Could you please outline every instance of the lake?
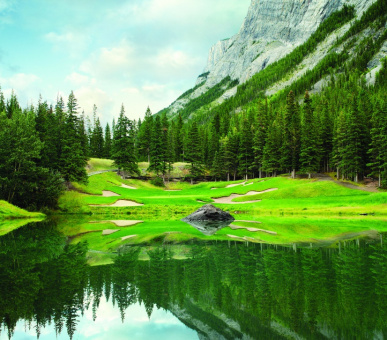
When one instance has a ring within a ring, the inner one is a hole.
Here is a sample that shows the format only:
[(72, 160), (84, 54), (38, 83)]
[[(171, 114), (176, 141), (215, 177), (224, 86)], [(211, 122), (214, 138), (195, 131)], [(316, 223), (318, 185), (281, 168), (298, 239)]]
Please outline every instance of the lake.
[(266, 243), (227, 241), (192, 241), (179, 244), (157, 244), (150, 246), (128, 245), (112, 255), (112, 264), (91, 267), (88, 262), (93, 253), (86, 243), (69, 244), (69, 240), (53, 222), (30, 223), (0, 237), (0, 339), (139, 339), (379, 339), (387, 339), (387, 247), (383, 234), (371, 238), (367, 237), (349, 239), (324, 247), (304, 243), (279, 246)]

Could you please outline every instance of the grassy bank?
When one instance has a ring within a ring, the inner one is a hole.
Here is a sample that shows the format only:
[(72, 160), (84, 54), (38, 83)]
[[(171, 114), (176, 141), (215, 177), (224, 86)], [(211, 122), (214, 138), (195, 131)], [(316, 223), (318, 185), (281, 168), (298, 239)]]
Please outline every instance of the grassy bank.
[[(338, 246), (338, 242), (344, 241), (359, 237), (378, 239), (380, 232), (387, 232), (387, 192), (368, 192), (345, 187), (334, 181), (325, 181), (302, 179), (293, 180), (285, 177), (270, 178), (231, 182), (206, 182), (194, 185), (177, 182), (170, 183), (166, 188), (156, 187), (145, 181), (121, 179), (117, 174), (109, 172), (91, 176), (88, 185), (78, 185), (77, 189), (82, 192), (68, 192), (61, 197), (60, 204), (63, 211), (75, 214), (62, 216), (63, 222), (59, 223), (61, 230), (70, 237), (71, 242), (87, 241), (91, 250), (89, 254), (91, 264), (109, 263), (113, 253), (127, 246), (140, 245), (153, 246), (157, 244), (171, 244), (175, 247), (191, 240), (205, 241), (210, 240), (264, 243), (283, 245), (302, 244), (306, 246)], [(218, 230), (213, 236), (208, 236), (180, 220), (208, 202), (230, 212), (237, 219), (231, 226)], [(109, 205), (118, 201), (128, 201), (144, 205), (140, 206), (115, 207)], [(219, 198), (228, 197), (233, 194), (241, 195), (230, 199), (228, 203), (215, 203)], [(122, 221), (139, 221), (133, 225), (121, 226)], [(79, 213), (88, 213), (92, 216), (76, 215)], [(249, 196), (241, 196), (249, 192)]]
[[(232, 182), (206, 182), (195, 185), (171, 182), (167, 188), (156, 187), (145, 181), (135, 180), (122, 180), (116, 173), (104, 173), (89, 177), (89, 185), (77, 185), (77, 189), (84, 193), (68, 192), (60, 199), (60, 206), (63, 211), (70, 213), (88, 213), (109, 215), (120, 214), (129, 214), (134, 217), (143, 217), (149, 215), (157, 219), (174, 218), (178, 219), (193, 211), (205, 203), (212, 203), (228, 211), (238, 211), (245, 215), (274, 216), (294, 215), (323, 216), (327, 217), (354, 216), (361, 214), (373, 214), (377, 216), (387, 216), (387, 192), (368, 192), (344, 187), (333, 181), (323, 181), (303, 179), (292, 179), (281, 177)], [(133, 201), (144, 206), (138, 206), (116, 207), (110, 206), (118, 201)], [(228, 197), (234, 193), (241, 196), (230, 199), (229, 204), (217, 203), (217, 198)], [(111, 192), (112, 196), (108, 197), (103, 196), (103, 191)]]
[(4, 235), (12, 231), (29, 223), (34, 222), (40, 221), (44, 219), (45, 215), (41, 213), (35, 213), (26, 211), (11, 204), (5, 201), (0, 200), (0, 236)]
[(17, 207), (5, 201), (0, 200), (0, 220), (16, 219), (31, 218), (44, 218), (45, 216), (44, 214), (40, 213), (29, 212), (23, 209)]

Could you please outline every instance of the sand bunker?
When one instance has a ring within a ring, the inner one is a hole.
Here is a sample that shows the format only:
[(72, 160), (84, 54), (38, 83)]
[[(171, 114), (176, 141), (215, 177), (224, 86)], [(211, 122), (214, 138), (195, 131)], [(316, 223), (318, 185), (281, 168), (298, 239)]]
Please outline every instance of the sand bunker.
[(234, 235), (227, 234), (228, 237), (235, 239), (243, 240), (243, 237), (241, 237)]
[(234, 225), (230, 225), (229, 227), (233, 230), (244, 229), (251, 232), (263, 232), (274, 235), (277, 235), (277, 233), (272, 231), (262, 229), (247, 227), (240, 226)]
[(119, 200), (114, 203), (109, 205), (91, 205), (89, 206), (96, 207), (129, 207), (142, 206), (144, 205), (133, 201), (125, 200)]
[(120, 195), (114, 192), (110, 191), (102, 191), (102, 196), (105, 197), (111, 197), (120, 196)]
[(174, 190), (165, 190), (163, 191), (170, 192), (178, 192), (183, 190), (179, 189), (176, 189)]
[(121, 237), (121, 240), (124, 241), (128, 239), (130, 239), (135, 237), (138, 235), (131, 235), (127, 236)]
[(121, 187), (128, 189), (136, 190), (138, 188), (132, 187), (134, 186), (129, 186), (125, 184), (121, 184)]
[(143, 221), (129, 220), (111, 220), (108, 222), (111, 222), (120, 227), (126, 227), (135, 225), (141, 223), (143, 223)]
[(226, 188), (230, 188), (235, 187), (241, 185), (245, 185), (246, 182), (241, 182), (243, 183), (231, 184), (226, 186)]
[(103, 230), (102, 233), (103, 236), (110, 235), (121, 230), (117, 229), (105, 229), (107, 230)]
[(244, 194), (231, 194), (229, 197), (211, 198), (213, 199), (215, 203), (228, 204), (245, 204), (259, 202), (262, 200), (256, 200), (241, 202), (235, 202), (231, 201), (235, 198), (240, 197), (252, 196), (253, 195), (261, 194), (272, 191), (278, 190), (278, 188), (271, 188), (273, 189), (268, 189), (263, 191), (257, 192), (259, 191), (250, 191), (247, 193), (243, 195)]

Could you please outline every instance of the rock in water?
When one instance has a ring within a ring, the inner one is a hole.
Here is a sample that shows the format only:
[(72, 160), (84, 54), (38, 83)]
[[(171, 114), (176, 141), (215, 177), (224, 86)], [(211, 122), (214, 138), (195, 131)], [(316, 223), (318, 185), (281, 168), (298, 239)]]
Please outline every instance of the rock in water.
[(217, 208), (211, 204), (208, 204), (203, 206), (193, 213), (182, 220), (187, 222), (194, 221), (210, 221), (214, 222), (225, 221), (230, 221), (230, 222), (234, 221), (234, 218), (229, 214), (231, 213), (226, 212), (219, 208)]

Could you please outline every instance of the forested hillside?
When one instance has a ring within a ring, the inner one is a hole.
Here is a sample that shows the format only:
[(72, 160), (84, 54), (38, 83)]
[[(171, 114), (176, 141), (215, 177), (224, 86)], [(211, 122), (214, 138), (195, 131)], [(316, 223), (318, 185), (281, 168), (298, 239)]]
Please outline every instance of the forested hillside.
[[(74, 93), (70, 94), (67, 105), (59, 97), (54, 108), (41, 98), (36, 106), (21, 108), (15, 94), (5, 99), (0, 89), (0, 198), (23, 207), (38, 209), (45, 206), (53, 207), (66, 184), (76, 181), (87, 181), (85, 166), (89, 157), (112, 158), (117, 167), (136, 177), (139, 173), (137, 161), (149, 161), (149, 169), (164, 179), (169, 172), (172, 163), (182, 161), (190, 163), (188, 179), (195, 180), (210, 176), (213, 180), (275, 176), (282, 173), (311, 175), (318, 172), (336, 172), (338, 178), (360, 181), (367, 176), (375, 177), (381, 187), (387, 187), (387, 63), (385, 59), (376, 76), (369, 76), (376, 55), (386, 43), (387, 31), (387, 2), (379, 0), (369, 8), (361, 18), (352, 22), (348, 32), (335, 42), (330, 51), (316, 66), (270, 97), (266, 97), (266, 91), (275, 84), (291, 78), (292, 74), (316, 48), (326, 35), (341, 27), (354, 17), (354, 9), (347, 6), (324, 21), (313, 35), (302, 45), (282, 59), (270, 65), (239, 86), (236, 95), (219, 104), (216, 99), (226, 90), (238, 83), (228, 78), (184, 107), (179, 113), (170, 119), (166, 110), (154, 116), (148, 108), (142, 121), (131, 121), (125, 115), (125, 109), (122, 105), (118, 119), (102, 128), (95, 105), (92, 121), (80, 113)], [(318, 92), (313, 88), (318, 81), (324, 84)]]

